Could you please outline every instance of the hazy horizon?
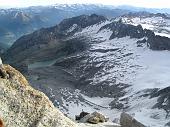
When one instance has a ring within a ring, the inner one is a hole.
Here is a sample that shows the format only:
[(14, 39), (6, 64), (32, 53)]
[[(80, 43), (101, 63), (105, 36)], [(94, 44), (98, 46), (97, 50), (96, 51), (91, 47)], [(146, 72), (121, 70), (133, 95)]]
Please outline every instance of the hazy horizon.
[(56, 0), (0, 0), (0, 8), (13, 8), (17, 7), (18, 8), (22, 7), (37, 6), (45, 6), (57, 4), (100, 4), (105, 5), (122, 6), (132, 6), (136, 7), (151, 8), (170, 8), (170, 2), (167, 0), (137, 0), (104, 0), (92, 0), (94, 1), (88, 0)]

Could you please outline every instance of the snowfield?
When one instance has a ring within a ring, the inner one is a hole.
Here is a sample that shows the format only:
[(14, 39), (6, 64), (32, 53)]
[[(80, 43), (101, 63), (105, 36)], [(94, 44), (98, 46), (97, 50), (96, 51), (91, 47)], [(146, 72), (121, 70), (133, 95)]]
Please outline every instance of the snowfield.
[(88, 124), (84, 123), (86, 124), (82, 123), (79, 123), (78, 126), (83, 127), (119, 127), (121, 126), (112, 122), (105, 122), (107, 123), (95, 124)]
[(170, 52), (168, 51), (154, 51), (147, 49), (149, 50), (144, 51), (140, 56), (139, 60), (138, 60), (139, 62), (145, 69), (139, 72), (138, 73), (134, 82), (134, 89), (143, 90), (141, 89), (152, 88), (166, 88), (166, 87), (170, 86), (170, 79), (168, 75), (170, 74), (170, 69), (169, 64), (170, 66), (170, 60), (168, 59), (170, 56)]
[[(149, 96), (145, 96), (145, 94), (149, 94), (148, 90), (151, 90), (156, 88), (161, 89), (165, 88), (170, 86), (170, 77), (169, 79), (170, 71), (170, 51), (153, 51), (148, 48), (146, 43), (139, 47), (136, 42), (140, 40), (147, 39), (146, 37), (140, 39), (132, 38), (128, 36), (121, 38), (116, 38), (109, 40), (112, 33), (111, 29), (104, 29), (99, 31), (101, 27), (111, 22), (112, 21), (107, 21), (101, 23), (84, 28), (83, 30), (74, 34), (71, 38), (75, 38), (81, 36), (86, 36), (90, 40), (89, 42), (90, 48), (84, 53), (88, 55), (88, 59), (83, 60), (81, 64), (85, 68), (94, 64), (95, 62), (95, 67), (101, 67), (103, 68), (96, 72), (93, 78), (89, 78), (90, 82), (90, 85), (94, 86), (102, 82), (107, 81), (110, 83), (106, 85), (112, 86), (116, 84), (120, 84), (119, 88), (124, 87), (124, 85), (130, 85), (125, 90), (125, 95), (119, 98), (99, 97), (88, 97), (83, 94), (78, 90), (72, 91), (68, 89), (64, 89), (63, 91), (59, 91), (65, 96), (61, 98), (63, 106), (59, 105), (59, 109), (73, 119), (83, 110), (90, 113), (95, 111), (100, 112), (108, 117), (112, 121), (119, 123), (118, 119), (123, 111), (127, 112), (145, 125), (149, 127), (162, 127), (169, 122), (169, 118), (165, 118), (166, 112), (162, 109), (155, 109), (151, 108), (157, 103), (157, 97), (151, 99)], [(124, 22), (129, 23), (135, 25), (141, 24), (145, 28), (151, 29), (157, 32), (158, 23), (165, 24), (164, 19), (160, 18), (156, 18), (152, 19), (151, 18), (141, 19), (140, 18), (128, 19), (124, 18)], [(39, 66), (49, 66), (57, 60), (53, 60), (49, 62), (38, 62), (31, 65), (30, 64), (30, 68), (35, 68)], [(125, 105), (125, 109), (120, 109), (113, 108), (109, 105), (115, 101)], [(77, 26), (75, 23), (67, 32), (73, 31)], [(165, 22), (169, 23), (164, 29), (168, 30), (170, 23), (169, 19)], [(166, 36), (170, 36), (166, 33), (160, 33)], [(67, 69), (67, 73), (74, 74), (68, 70)], [(82, 70), (83, 75), (85, 70)], [(51, 94), (52, 97), (56, 95)], [(56, 103), (59, 102), (55, 99)], [(53, 94), (53, 90), (51, 87), (52, 92)]]
[[(169, 79), (170, 71), (170, 59), (169, 61), (170, 55), (170, 51), (153, 51), (149, 49), (145, 44), (143, 47), (137, 47), (136, 42), (140, 39), (136, 39), (128, 37), (121, 38), (117, 38), (110, 40), (109, 39), (112, 33), (108, 28), (99, 32), (98, 31), (100, 27), (108, 23), (102, 23), (102, 24), (86, 28), (81, 32), (75, 34), (89, 34), (86, 36), (91, 36), (91, 38), (95, 38), (97, 40), (101, 40), (100, 43), (92, 44), (90, 50), (96, 52), (90, 52), (91, 63), (98, 62), (98, 66), (104, 65), (104, 69), (100, 72), (97, 73), (93, 79), (93, 83), (90, 85), (94, 85), (100, 82), (107, 80), (111, 80), (116, 79), (116, 83), (122, 82), (131, 85), (131, 87), (127, 88), (127, 95), (120, 99), (120, 102), (126, 104), (126, 102), (121, 101), (124, 98), (130, 98), (128, 104), (129, 108), (124, 111), (128, 112), (141, 122), (151, 127), (161, 127), (167, 123), (169, 119), (165, 119), (166, 113), (164, 110), (158, 109), (151, 109), (157, 101), (157, 98), (150, 99), (147, 97), (138, 97), (143, 94), (144, 94), (147, 89), (159, 88), (161, 89), (170, 86), (170, 77)], [(71, 117), (73, 117), (77, 114), (83, 109), (85, 111), (92, 112), (96, 110), (104, 114), (109, 117), (111, 121), (115, 121), (119, 118), (121, 110), (115, 109), (110, 109), (109, 103), (114, 100), (113, 98), (99, 97), (92, 98), (82, 95), (82, 96), (86, 101), (90, 102), (93, 106), (86, 104), (88, 103), (79, 102), (79, 104), (69, 103), (68, 107), (68, 111)], [(150, 23), (150, 19), (145, 19), (142, 25), (140, 19), (133, 19), (132, 21), (136, 23), (137, 26), (139, 22), (143, 27), (151, 29), (155, 29), (154, 26), (158, 22), (164, 23), (161, 18), (156, 18), (152, 24), (146, 25)], [(106, 52), (100, 52), (101, 50)]]

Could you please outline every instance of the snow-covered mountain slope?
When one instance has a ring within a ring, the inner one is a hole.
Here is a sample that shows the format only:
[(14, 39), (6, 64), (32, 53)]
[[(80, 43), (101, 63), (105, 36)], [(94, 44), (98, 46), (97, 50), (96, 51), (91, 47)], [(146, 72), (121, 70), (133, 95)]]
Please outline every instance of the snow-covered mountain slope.
[(0, 45), (5, 50), (9, 48), (13, 43), (16, 40), (22, 36), (26, 34), (28, 34), (34, 31), (43, 27), (49, 27), (55, 25), (63, 20), (63, 19), (81, 15), (84, 14), (91, 14), (95, 13), (98, 14), (103, 15), (110, 18), (113, 17), (119, 16), (123, 14), (125, 14), (130, 11), (121, 9), (111, 8), (107, 6), (102, 6), (90, 4), (75, 4), (71, 5), (63, 4), (57, 4), (59, 5), (47, 6), (39, 6), (24, 8), (16, 8), (4, 9), (0, 9)]
[(24, 76), (18, 71), (12, 67), (8, 65), (4, 64), (1, 64), (0, 72), (0, 94), (0, 126), (3, 127), (28, 127), (26, 126), (35, 127), (119, 127), (121, 126), (117, 124), (112, 122), (106, 122), (94, 124), (86, 123), (79, 123), (70, 119), (63, 114), (62, 112), (57, 109), (45, 94), (39, 91), (32, 88)]
[(145, 125), (153, 127), (164, 127), (169, 121), (170, 104), (169, 81), (169, 62), (168, 58), (170, 54), (169, 49), (169, 39), (161, 36), (156, 36), (152, 31), (144, 29), (139, 25), (137, 26), (125, 24), (120, 21), (117, 22), (108, 20), (102, 16), (95, 15), (87, 16), (84, 15), (65, 20), (58, 25), (54, 27), (39, 30), (29, 35), (23, 37), (16, 41), (6, 54), (5, 58), (9, 61), (16, 65), (22, 63), (27, 67), (26, 74), (29, 80), (34, 87), (46, 93), (56, 106), (66, 114), (72, 118), (82, 110), (91, 112), (96, 110), (103, 113), (111, 119), (109, 120), (117, 121), (121, 111), (125, 111), (131, 114)]
[[(126, 88), (123, 93), (124, 95), (121, 97), (109, 97), (109, 91), (108, 93), (110, 87), (106, 88), (108, 97), (102, 97), (107, 95), (101, 92), (106, 90), (101, 89), (100, 93), (98, 95), (101, 97), (94, 97), (90, 98), (86, 96), (82, 95), (86, 101), (92, 103), (93, 107), (81, 102), (75, 103), (64, 101), (69, 113), (72, 117), (83, 109), (87, 111), (91, 111), (98, 110), (103, 113), (109, 116), (110, 120), (115, 120), (112, 114), (116, 114), (119, 116), (120, 111), (124, 110), (133, 114), (139, 120), (146, 125), (158, 127), (164, 126), (165, 124), (169, 122), (168, 118), (165, 119), (166, 115), (166, 111), (157, 109), (152, 109), (157, 102), (157, 98), (150, 99), (150, 95), (156, 91), (156, 88), (161, 89), (168, 87), (170, 84), (168, 83), (170, 79), (168, 78), (169, 72), (169, 66), (167, 58), (170, 54), (170, 51), (156, 51), (150, 50), (144, 43), (143, 47), (138, 47), (136, 42), (142, 39), (129, 38), (131, 37), (116, 38), (111, 40), (109, 40), (112, 33), (110, 30), (106, 29), (96, 33), (94, 27), (85, 28), (80, 34), (91, 34), (92, 38), (99, 39), (97, 42), (92, 44), (90, 50), (89, 48), (88, 60), (82, 62), (81, 65), (82, 67), (84, 62), (84, 71), (80, 72), (83, 74), (86, 73), (88, 66), (93, 66), (98, 67), (103, 69), (97, 71), (94, 75), (95, 76), (85, 79), (92, 82), (90, 82), (91, 87), (86, 92), (91, 94), (91, 96), (95, 96), (97, 93), (96, 85), (106, 87), (107, 85), (112, 86), (118, 85), (118, 87), (113, 89), (120, 92), (118, 88), (123, 88), (127, 86), (126, 84), (130, 85), (130, 87)], [(115, 96), (119, 96), (120, 93), (116, 93)], [(68, 73), (74, 73), (73, 71)], [(91, 88), (91, 92), (89, 92)], [(112, 92), (114, 92), (112, 88)]]
[(157, 14), (148, 13), (144, 12), (142, 13), (138, 12), (140, 13), (131, 13), (127, 15), (122, 16), (122, 21), (126, 23), (136, 25), (140, 25), (138, 24), (142, 25), (143, 28), (149, 29), (154, 31), (156, 35), (167, 36), (165, 37), (170, 37), (170, 19), (169, 15), (157, 13)]

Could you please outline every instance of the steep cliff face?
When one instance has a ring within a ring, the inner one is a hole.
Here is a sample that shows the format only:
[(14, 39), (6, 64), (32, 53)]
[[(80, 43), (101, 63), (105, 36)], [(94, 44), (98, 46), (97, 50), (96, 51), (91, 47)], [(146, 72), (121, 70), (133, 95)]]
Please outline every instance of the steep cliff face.
[(10, 66), (8, 65), (4, 65), (0, 70), (1, 70), (0, 77), (1, 75), (0, 82), (0, 117), (5, 125), (5, 127), (74, 127), (77, 125), (76, 124), (62, 114), (59, 110), (55, 108), (51, 102), (43, 93), (36, 90), (31, 87), (25, 78), (21, 73)]

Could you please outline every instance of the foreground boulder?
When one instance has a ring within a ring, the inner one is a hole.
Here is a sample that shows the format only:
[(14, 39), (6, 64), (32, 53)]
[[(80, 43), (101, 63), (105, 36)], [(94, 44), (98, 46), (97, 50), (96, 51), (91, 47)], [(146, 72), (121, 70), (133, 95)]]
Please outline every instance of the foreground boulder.
[(145, 126), (132, 117), (128, 114), (127, 113), (123, 113), (121, 114), (120, 123), (121, 127), (147, 127)]
[(87, 123), (95, 124), (107, 122), (108, 120), (105, 116), (97, 112), (94, 112), (90, 114), (86, 114), (82, 119), (81, 117), (80, 122)]
[[(4, 127), (76, 127), (76, 124), (72, 121), (66, 117), (57, 109), (53, 106), (52, 102), (48, 99), (46, 95), (32, 88), (27, 81), (23, 75), (12, 67), (8, 65), (3, 65), (0, 69), (1, 70), (0, 77), (0, 118), (3, 120), (0, 120), (0, 127), (6, 126)], [(6, 75), (8, 76), (3, 76)]]
[(80, 114), (80, 115), (75, 116), (75, 120), (79, 120), (83, 118), (84, 117), (90, 113), (82, 111)]

